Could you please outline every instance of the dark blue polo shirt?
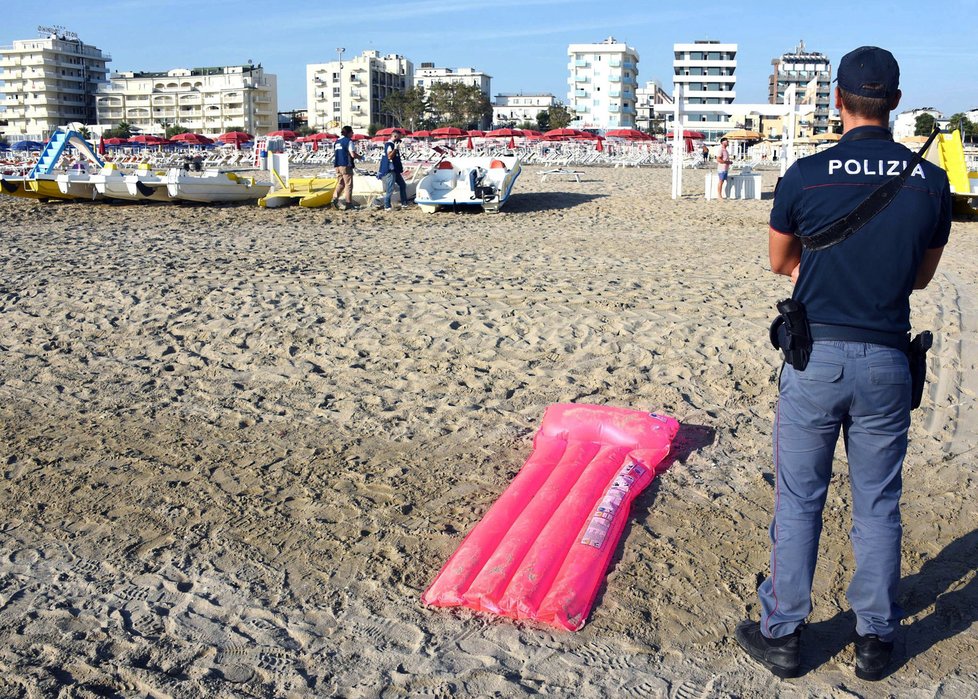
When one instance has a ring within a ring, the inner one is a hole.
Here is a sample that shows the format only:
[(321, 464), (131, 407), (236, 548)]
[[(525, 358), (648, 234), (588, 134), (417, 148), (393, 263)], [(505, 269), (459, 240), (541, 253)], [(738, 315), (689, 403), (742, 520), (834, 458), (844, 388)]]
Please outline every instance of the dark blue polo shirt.
[[(800, 272), (792, 297), (804, 304), (810, 322), (892, 333), (909, 332), (909, 299), (920, 262), (927, 248), (940, 248), (947, 243), (951, 222), (951, 196), (945, 171), (925, 160), (914, 171), (892, 203), (847, 240), (817, 253), (803, 248)], [(858, 204), (885, 181), (901, 172), (914, 154), (904, 146), (893, 142), (888, 129), (869, 126), (852, 129), (832, 148), (794, 162), (779, 184), (769, 224), (777, 232), (802, 236), (811, 235), (855, 209)]]

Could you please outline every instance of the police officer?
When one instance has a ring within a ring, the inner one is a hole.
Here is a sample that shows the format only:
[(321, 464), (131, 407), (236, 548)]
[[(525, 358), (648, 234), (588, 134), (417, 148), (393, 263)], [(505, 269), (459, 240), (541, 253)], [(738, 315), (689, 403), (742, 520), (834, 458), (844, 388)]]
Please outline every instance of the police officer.
[(812, 608), (811, 590), (834, 451), (840, 430), (844, 436), (849, 466), (853, 514), (850, 537), (857, 566), (846, 595), (855, 614), (855, 673), (862, 679), (879, 680), (887, 667), (902, 614), (895, 597), (900, 576), (902, 466), (907, 447), (911, 397), (907, 352), (911, 291), (924, 288), (934, 275), (950, 232), (950, 191), (945, 171), (925, 161), (916, 167), (891, 204), (843, 242), (819, 251), (806, 250), (799, 242), (856, 208), (876, 187), (901, 172), (914, 154), (892, 140), (888, 116), (900, 100), (898, 64), (890, 52), (876, 47), (861, 47), (845, 55), (838, 66), (836, 98), (844, 133), (837, 146), (794, 163), (779, 185), (770, 219), (769, 254), (773, 272), (790, 276), (795, 284), (793, 298), (806, 309), (812, 342), (808, 362), (802, 371), (784, 364), (773, 431), (776, 480), (770, 574), (759, 588), (760, 620), (740, 623), (735, 637), (745, 651), (779, 677), (796, 677), (800, 672), (800, 631)]
[[(333, 198), (336, 208), (347, 209), (353, 206), (352, 198), (353, 194), (353, 172), (356, 159), (363, 158), (357, 153), (352, 139), (353, 133), (352, 126), (342, 126), (341, 137), (334, 142), (334, 163), (337, 175), (337, 183)], [(345, 200), (341, 199), (345, 194)]]

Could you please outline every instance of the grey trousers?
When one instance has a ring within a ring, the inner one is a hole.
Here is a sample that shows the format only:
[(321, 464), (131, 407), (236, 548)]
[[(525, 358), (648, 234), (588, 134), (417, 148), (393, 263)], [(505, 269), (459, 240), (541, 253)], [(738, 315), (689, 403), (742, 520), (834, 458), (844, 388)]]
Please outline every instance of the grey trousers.
[(910, 380), (907, 356), (899, 350), (878, 345), (853, 342), (814, 342), (810, 363), (802, 373), (785, 364), (780, 381), (780, 392), (773, 433), (773, 448), (776, 476), (774, 517), (769, 530), (772, 544), (770, 574), (757, 591), (762, 606), (761, 631), (771, 639), (791, 634), (812, 611), (811, 591), (822, 527), (823, 508), (832, 471), (833, 454), (841, 429), (848, 459), (853, 514), (850, 538), (857, 566), (846, 595), (857, 618), (856, 631), (862, 635), (877, 634), (883, 640), (892, 640), (903, 614), (896, 601), (900, 572), (902, 529), (900, 511), (903, 461), (907, 450), (907, 433), (910, 422)]

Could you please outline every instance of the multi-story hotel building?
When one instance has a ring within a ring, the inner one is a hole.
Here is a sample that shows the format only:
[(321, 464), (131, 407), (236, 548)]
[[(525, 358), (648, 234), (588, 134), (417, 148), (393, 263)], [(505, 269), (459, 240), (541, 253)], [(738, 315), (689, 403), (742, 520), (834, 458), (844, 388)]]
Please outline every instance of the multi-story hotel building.
[(179, 68), (163, 72), (118, 72), (111, 75), (110, 82), (99, 86), (97, 105), (99, 126), (113, 127), (124, 121), (136, 132), (163, 136), (168, 126), (179, 126), (212, 138), (234, 128), (241, 128), (256, 137), (277, 129), (277, 76), (265, 72), (261, 65), (246, 64), (226, 67)]
[(60, 126), (76, 122), (89, 125), (96, 121), (95, 88), (106, 79), (107, 64), (112, 58), (96, 47), (84, 43), (73, 33), (61, 27), (39, 27), (42, 38), (14, 41), (12, 46), (0, 48), (0, 106), (5, 124), (0, 131), (9, 141), (28, 140), (45, 141)]
[(497, 94), (493, 104), (493, 125), (499, 125), (520, 124), (526, 122), (536, 123), (537, 115), (541, 112), (546, 112), (550, 107), (559, 105), (557, 98), (551, 93), (519, 93), (515, 94)]
[(361, 55), (348, 60), (342, 60), (342, 49), (338, 61), (307, 65), (307, 101), (308, 125), (315, 130), (337, 129), (344, 125), (349, 125), (359, 132), (367, 132), (372, 124), (381, 127), (395, 126), (393, 116), (383, 111), (382, 102), (392, 92), (404, 90), (413, 84), (414, 69), (412, 62), (402, 56), (393, 54), (381, 57), (379, 52), (372, 50), (364, 51)]
[(813, 116), (812, 132), (816, 134), (828, 132), (831, 95), (831, 63), (825, 54), (807, 51), (802, 40), (793, 51), (785, 53), (779, 58), (772, 59), (773, 72), (769, 79), (769, 104), (783, 104), (785, 91), (791, 85), (796, 86), (796, 102), (806, 100), (816, 106)]
[(593, 44), (570, 44), (568, 48), (569, 65), (568, 96), (569, 109), (573, 117), (572, 127), (587, 129), (627, 128), (635, 127), (639, 53), (633, 48), (610, 37), (602, 42)]
[(687, 127), (704, 133), (707, 139), (716, 139), (734, 127), (726, 107), (735, 101), (736, 91), (737, 44), (719, 42), (712, 40), (698, 40), (692, 43), (674, 43), (674, 84), (682, 86), (682, 109)]
[(458, 83), (478, 87), (487, 98), (491, 98), (491, 76), (483, 72), (470, 67), (464, 68), (438, 68), (429, 62), (424, 62), (415, 70), (413, 83), (415, 87), (429, 88), (435, 83)]
[(636, 105), (637, 109), (636, 128), (649, 132), (658, 133), (664, 132), (664, 125), (667, 117), (671, 115), (672, 96), (666, 93), (658, 81), (652, 80), (636, 90)]

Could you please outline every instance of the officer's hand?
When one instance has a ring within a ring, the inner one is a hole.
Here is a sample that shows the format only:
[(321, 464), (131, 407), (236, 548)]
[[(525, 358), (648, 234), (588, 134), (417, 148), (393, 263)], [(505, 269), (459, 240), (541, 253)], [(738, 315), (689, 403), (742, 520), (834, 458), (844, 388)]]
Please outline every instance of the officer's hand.
[(793, 268), (790, 276), (792, 284), (797, 283), (800, 270), (800, 263)]

